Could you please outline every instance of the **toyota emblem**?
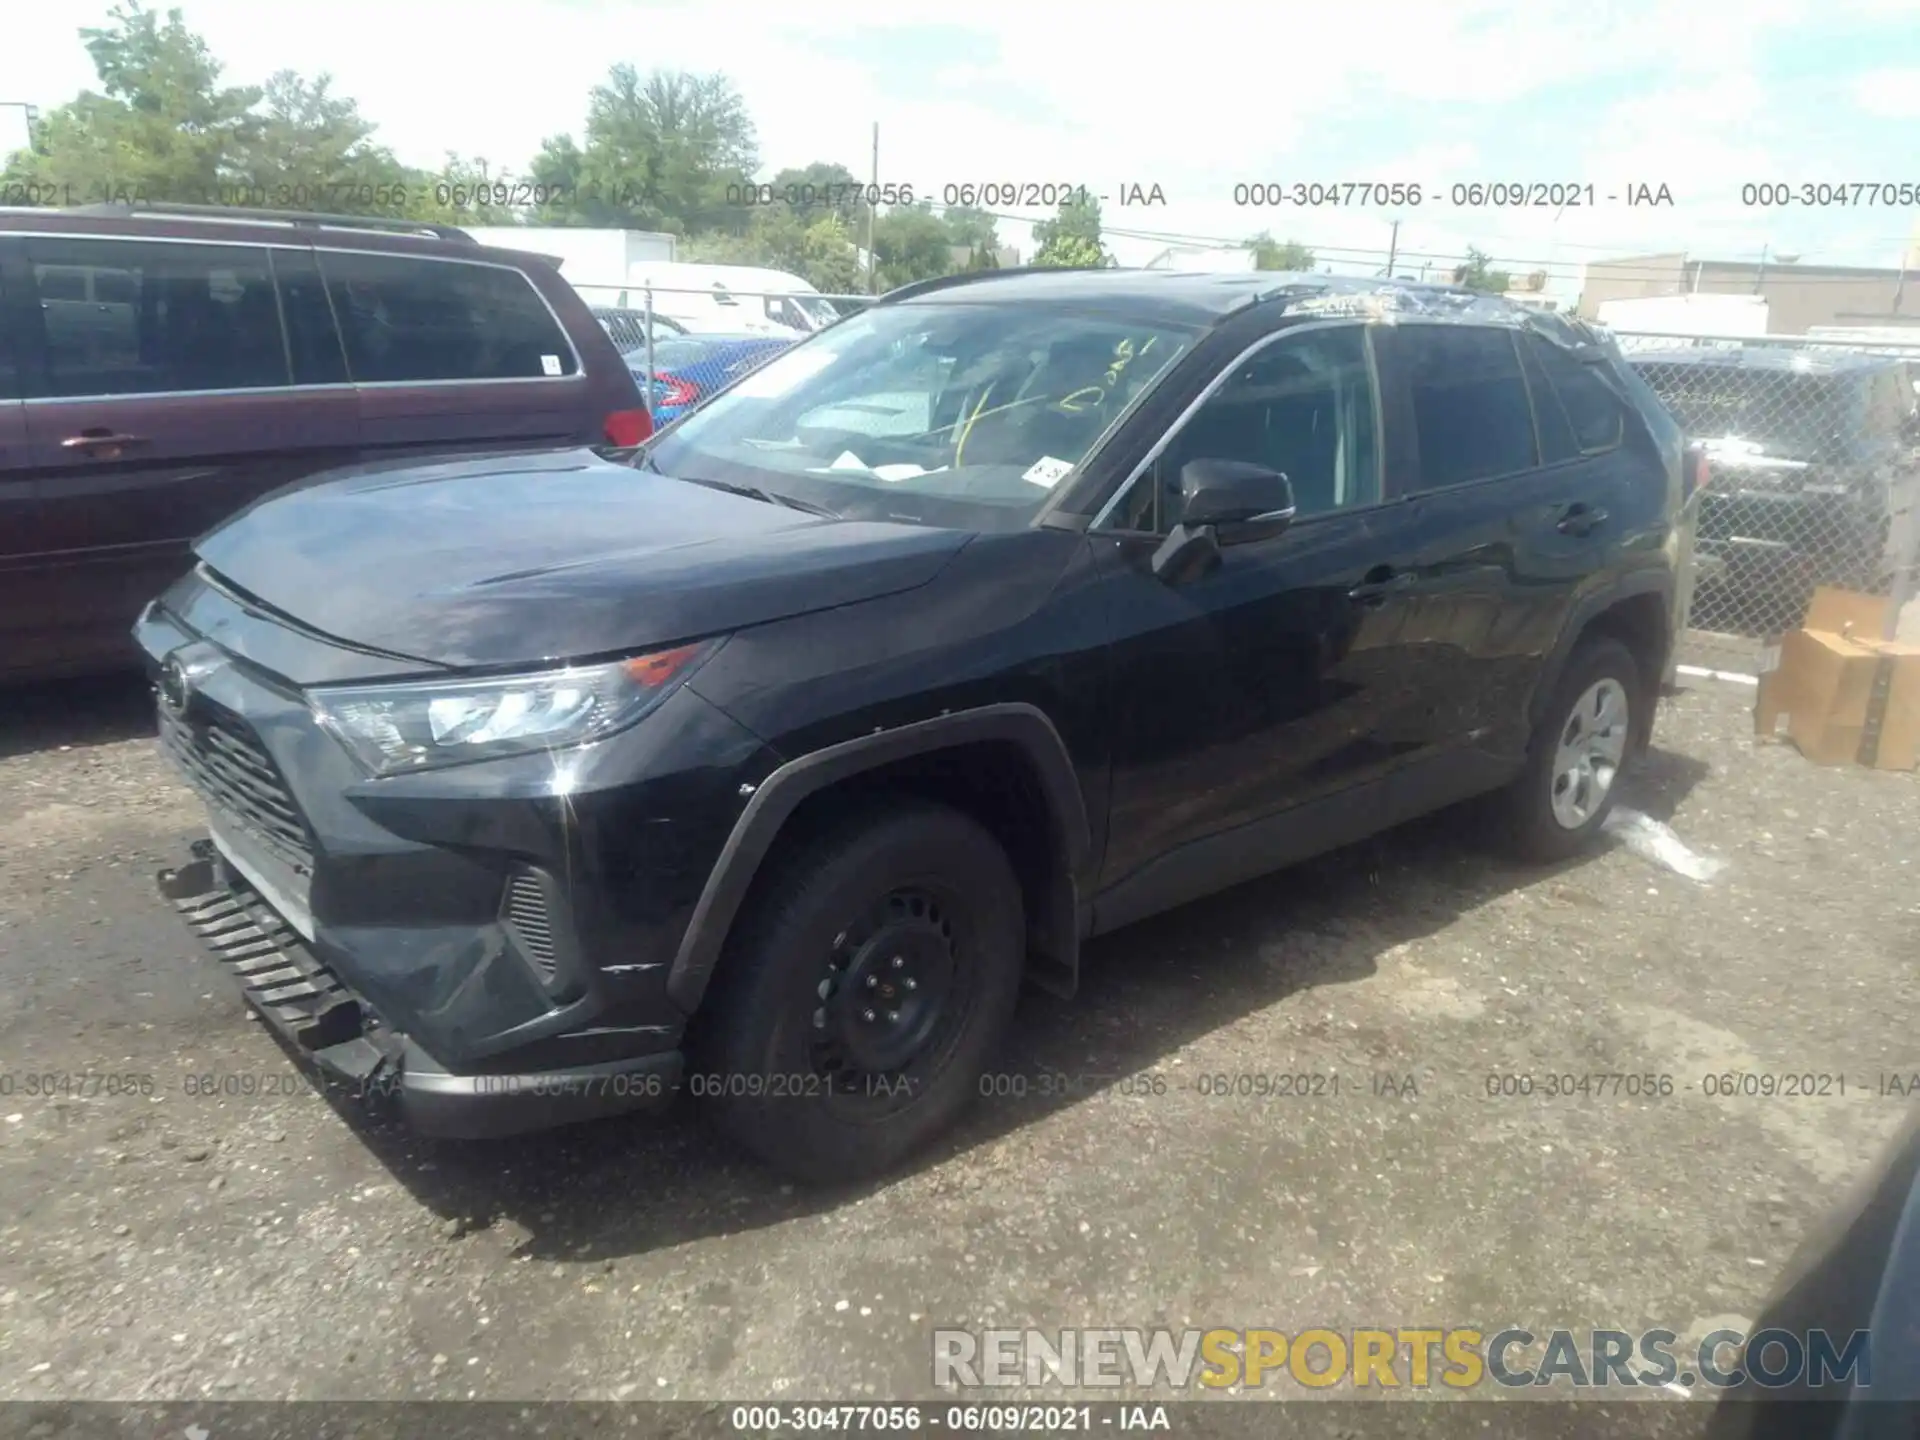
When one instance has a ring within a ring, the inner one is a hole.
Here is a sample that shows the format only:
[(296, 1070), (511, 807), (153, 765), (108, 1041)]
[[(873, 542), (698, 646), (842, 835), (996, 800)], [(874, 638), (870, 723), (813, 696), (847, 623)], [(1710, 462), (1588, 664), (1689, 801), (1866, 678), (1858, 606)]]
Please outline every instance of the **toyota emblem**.
[(188, 704), (189, 688), (185, 666), (177, 655), (170, 655), (163, 664), (158, 685), (159, 698), (168, 711), (177, 716), (184, 714)]

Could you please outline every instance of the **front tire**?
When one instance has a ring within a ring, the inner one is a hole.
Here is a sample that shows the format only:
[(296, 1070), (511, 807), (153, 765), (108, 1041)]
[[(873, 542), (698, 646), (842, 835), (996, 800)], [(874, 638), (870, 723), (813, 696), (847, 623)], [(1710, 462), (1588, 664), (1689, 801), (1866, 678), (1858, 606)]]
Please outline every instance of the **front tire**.
[(1568, 662), (1532, 738), (1525, 767), (1503, 796), (1503, 827), (1510, 850), (1520, 859), (1540, 863), (1563, 860), (1585, 849), (1616, 803), (1618, 777), (1629, 757), (1645, 697), (1644, 678), (1631, 652), (1615, 639), (1595, 638), (1581, 641)]
[(1023, 967), (1025, 926), (1021, 892), (1004, 850), (978, 822), (946, 806), (909, 802), (857, 814), (776, 859), (721, 967), (688, 1084), (722, 1131), (766, 1164), (809, 1183), (859, 1178), (887, 1171), (949, 1126), (979, 1089), (979, 1078), (1015, 1007)]

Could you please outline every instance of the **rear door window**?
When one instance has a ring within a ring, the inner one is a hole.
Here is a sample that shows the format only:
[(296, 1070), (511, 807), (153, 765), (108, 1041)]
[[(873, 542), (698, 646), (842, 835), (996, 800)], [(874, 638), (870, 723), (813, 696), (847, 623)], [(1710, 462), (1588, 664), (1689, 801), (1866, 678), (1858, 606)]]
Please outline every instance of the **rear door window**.
[(1532, 411), (1512, 331), (1505, 328), (1439, 324), (1405, 327), (1406, 376), (1417, 442), (1421, 489), (1436, 489), (1528, 471), (1538, 464)]
[(46, 395), (61, 398), (282, 387), (290, 383), (290, 365), (267, 250), (259, 247), (28, 237), (25, 248), (45, 328)]
[(531, 282), (517, 270), (497, 265), (412, 257), (320, 251), (318, 259), (343, 339), (352, 380), (365, 384), (557, 378), (576, 374), (580, 364), (565, 333)]

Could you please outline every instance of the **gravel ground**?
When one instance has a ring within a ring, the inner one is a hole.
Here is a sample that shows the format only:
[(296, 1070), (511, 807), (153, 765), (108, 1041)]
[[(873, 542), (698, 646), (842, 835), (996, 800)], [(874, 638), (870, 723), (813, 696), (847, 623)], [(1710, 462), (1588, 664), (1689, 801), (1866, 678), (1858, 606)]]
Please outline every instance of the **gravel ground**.
[[(1751, 688), (1701, 681), (1666, 703), (1654, 752), (1628, 797), (1728, 870), (1703, 886), (1616, 845), (1555, 871), (1521, 871), (1489, 857), (1450, 814), (1150, 922), (1091, 946), (1078, 1001), (1028, 1000), (1002, 1070), (1019, 1097), (983, 1100), (950, 1144), (888, 1183), (833, 1193), (798, 1192), (733, 1157), (684, 1111), (483, 1146), (415, 1141), (308, 1087), (151, 888), (196, 832), (196, 807), (153, 750), (141, 695), (127, 684), (67, 686), (8, 697), (0, 732), (0, 1071), (0, 1354), (0, 1399), (850, 1399), (930, 1396), (933, 1327), (1446, 1325), (1703, 1330), (1753, 1314), (1802, 1232), (1861, 1171), (1911, 1102), (1870, 1094), (1882, 1074), (1920, 1071), (1912, 988), (1920, 940), (1920, 779), (1814, 765), (1750, 735)], [(1670, 1074), (1671, 1096), (1490, 1097), (1488, 1075)], [(1844, 1074), (1845, 1098), (1709, 1098), (1702, 1077), (1733, 1071)], [(1280, 1072), (1338, 1076), (1339, 1092), (1305, 1100), (1207, 1095), (1208, 1079)], [(27, 1075), (90, 1071), (153, 1077), (153, 1095), (28, 1096)], [(266, 1093), (218, 1099), (188, 1094), (188, 1077), (213, 1073)]]

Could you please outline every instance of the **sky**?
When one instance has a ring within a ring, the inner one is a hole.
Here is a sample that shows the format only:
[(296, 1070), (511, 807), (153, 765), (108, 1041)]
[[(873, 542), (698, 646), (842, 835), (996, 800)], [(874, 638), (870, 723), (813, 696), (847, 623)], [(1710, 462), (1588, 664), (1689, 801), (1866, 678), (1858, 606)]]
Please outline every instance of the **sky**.
[[(1260, 230), (1304, 242), (1343, 273), (1374, 273), (1397, 242), (1399, 274), (1448, 268), (1473, 244), (1512, 272), (1548, 271), (1548, 293), (1575, 296), (1586, 261), (1680, 249), (1695, 258), (1891, 266), (1919, 237), (1920, 207), (1891, 204), (1762, 206), (1743, 202), (1743, 184), (1920, 184), (1920, 0), (1562, 0), (1331, 4), (1294, 9), (1253, 3), (964, 5), (913, 0), (837, 0), (815, 5), (734, 0), (521, 0), (494, 5), (428, 0), (179, 0), (235, 83), (256, 83), (278, 68), (330, 74), (405, 163), (436, 167), (449, 149), (518, 170), (549, 134), (581, 132), (589, 92), (615, 61), (728, 74), (757, 126), (765, 172), (826, 159), (869, 177), (874, 123), (880, 126), (879, 179), (940, 200), (949, 185), (1075, 183), (1104, 196), (1110, 247), (1122, 264), (1140, 264), (1177, 241), (1239, 241)], [(13, 6), (0, 56), (0, 147), (21, 143), (21, 102), (52, 109), (95, 81), (77, 32), (107, 13), (95, 0)], [(1235, 186), (1417, 182), (1422, 202), (1357, 206), (1235, 204)], [(1454, 203), (1454, 185), (1580, 186), (1579, 205), (1511, 207)], [(1000, 237), (1030, 254), (1026, 224), (1007, 220)], [(1165, 203), (1121, 205), (1131, 186)], [(1629, 205), (1637, 186), (1672, 203)]]

